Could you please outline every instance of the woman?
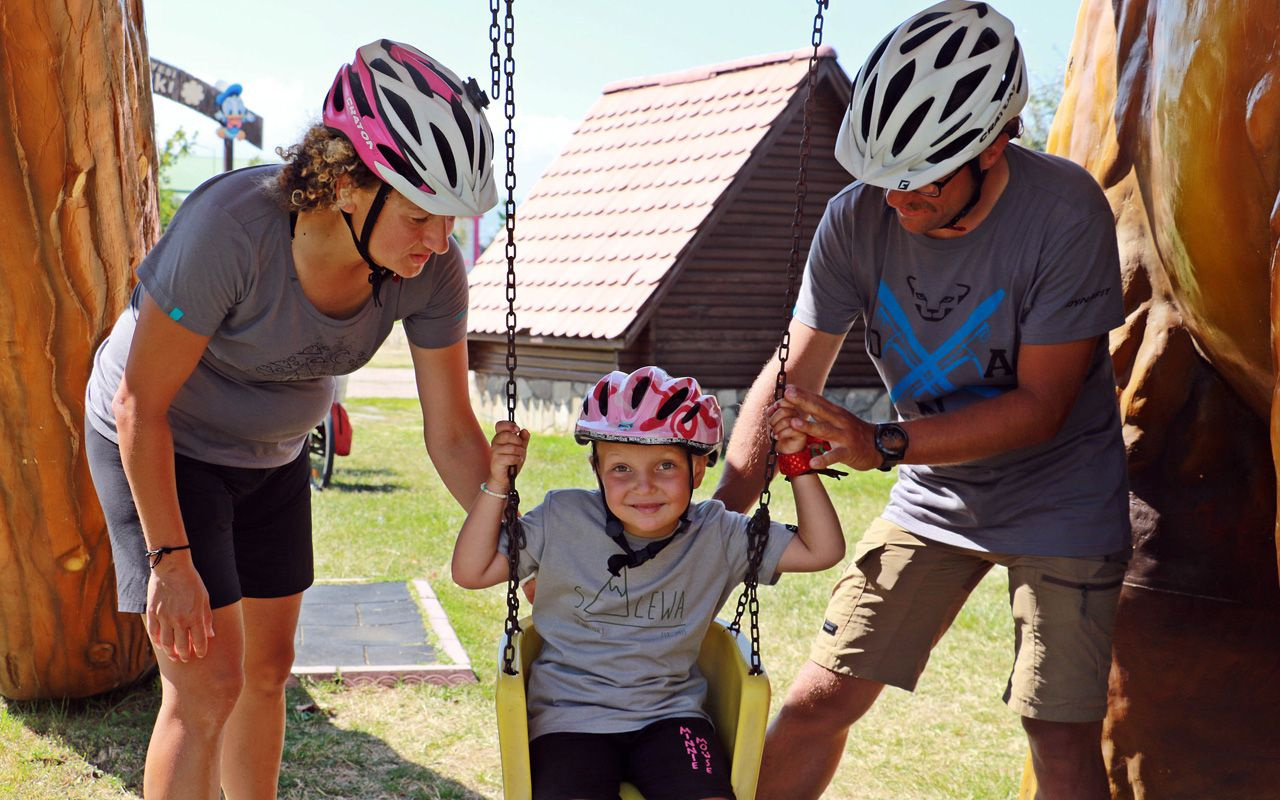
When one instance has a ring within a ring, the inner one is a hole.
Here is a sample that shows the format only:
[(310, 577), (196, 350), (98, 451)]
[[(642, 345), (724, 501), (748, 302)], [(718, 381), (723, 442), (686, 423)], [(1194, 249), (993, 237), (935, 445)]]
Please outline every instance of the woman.
[(143, 613), (162, 676), (163, 698), (147, 756), (144, 790), (146, 797), (241, 798), (275, 798), (284, 732), (284, 688), (293, 660), (293, 639), (303, 591), (312, 581), (310, 498), (305, 440), (333, 401), (334, 377), (365, 364), (400, 319), (412, 349), (428, 453), (454, 498), (468, 503), (488, 471), (489, 447), (470, 407), (467, 385), (465, 266), (449, 236), (456, 215), (481, 215), (497, 202), (491, 169), (492, 137), (481, 110), (487, 102), (473, 79), (464, 84), (449, 70), (414, 48), (383, 39), (360, 48), (353, 63), (342, 67), (324, 103), (323, 122), (281, 155), (287, 163), (229, 172), (204, 184), (186, 200), (167, 232), (138, 268), (139, 286), (97, 356), (87, 392), (87, 447), (93, 478), (109, 522), (121, 612)]

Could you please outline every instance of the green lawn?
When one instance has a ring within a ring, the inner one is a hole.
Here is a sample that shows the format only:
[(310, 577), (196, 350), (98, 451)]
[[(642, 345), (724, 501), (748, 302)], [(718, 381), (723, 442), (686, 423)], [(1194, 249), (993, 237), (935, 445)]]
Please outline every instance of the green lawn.
[[(317, 570), (318, 579), (430, 580), (481, 678), (479, 686), (348, 689), (313, 682), (289, 691), (289, 721), (281, 798), (500, 798), (499, 764), (492, 709), (494, 660), (505, 607), (502, 589), (467, 592), (450, 583), (447, 566), (461, 512), (441, 486), (422, 449), (419, 411), (414, 400), (353, 400), (348, 403), (355, 432), (352, 456), (337, 459), (333, 488), (315, 497)], [(1002, 570), (995, 571), (981, 585), (935, 653), (916, 694), (887, 690), (878, 704), (853, 730), (840, 771), (826, 797), (877, 800), (1015, 797), (1025, 752), (1018, 718), (999, 702), (1013, 651)], [(138, 798), (146, 745), (158, 701), (157, 685), (151, 681), (132, 690), (80, 702), (0, 702), (0, 798)], [(763, 656), (773, 682), (775, 709), (806, 654), (810, 637), (818, 624), (837, 568), (817, 575), (792, 575), (761, 591)], [(520, 489), (530, 507), (550, 488), (593, 485), (583, 450), (568, 437), (535, 436)], [(883, 504), (890, 478), (877, 472), (828, 483), (852, 543)], [(792, 519), (792, 504), (784, 483), (774, 485), (775, 519)], [(705, 496), (719, 476), (713, 471), (700, 495)]]

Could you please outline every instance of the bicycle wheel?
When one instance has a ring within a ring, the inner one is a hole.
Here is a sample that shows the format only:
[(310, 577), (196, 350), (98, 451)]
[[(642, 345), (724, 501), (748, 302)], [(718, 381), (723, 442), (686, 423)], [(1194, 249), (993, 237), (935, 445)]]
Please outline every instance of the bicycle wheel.
[(313, 429), (309, 437), (308, 446), (310, 469), (310, 483), (313, 490), (320, 491), (326, 488), (330, 483), (334, 464), (334, 445), (331, 433), (333, 429), (333, 413), (331, 409), (322, 422)]

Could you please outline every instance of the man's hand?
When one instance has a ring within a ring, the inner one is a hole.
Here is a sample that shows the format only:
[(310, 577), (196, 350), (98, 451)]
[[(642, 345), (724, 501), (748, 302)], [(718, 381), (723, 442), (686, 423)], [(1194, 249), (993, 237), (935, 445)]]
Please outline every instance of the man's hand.
[[(831, 450), (810, 460), (810, 468), (821, 469), (837, 463), (842, 463), (856, 470), (870, 470), (878, 468), (883, 460), (874, 445), (874, 425), (863, 421), (847, 410), (827, 400), (820, 395), (794, 385), (787, 385), (783, 401), (776, 405), (786, 404), (798, 412), (787, 419), (791, 427), (800, 432), (830, 442)], [(779, 407), (770, 411), (782, 411)]]

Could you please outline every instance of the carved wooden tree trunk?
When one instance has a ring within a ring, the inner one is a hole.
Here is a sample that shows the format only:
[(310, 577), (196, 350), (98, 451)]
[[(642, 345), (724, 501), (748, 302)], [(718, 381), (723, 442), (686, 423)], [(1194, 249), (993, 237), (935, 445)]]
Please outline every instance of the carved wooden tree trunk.
[(16, 699), (90, 696), (131, 682), (151, 667), (151, 655), (138, 616), (116, 614), (109, 541), (84, 457), (84, 392), (95, 348), (126, 302), (134, 268), (158, 234), (154, 187), (156, 178), (149, 72), (140, 0), (23, 0), (0, 3), (0, 338), (0, 604), (0, 695)]
[[(1280, 446), (1280, 417), (1274, 356), (1280, 326), (1280, 0), (1231, 0), (1211, 5), (1191, 0), (1083, 0), (1065, 94), (1049, 140), (1049, 149), (1085, 165), (1103, 185), (1116, 215), (1123, 265), (1127, 322), (1111, 338), (1129, 463), (1134, 546), (1116, 623), (1104, 747), (1114, 797), (1130, 800), (1259, 799), (1277, 797), (1276, 719), (1280, 717), (1280, 589), (1277, 577), (1276, 474), (1272, 449)], [(1031, 798), (1033, 780), (1025, 781), (1022, 798)]]

